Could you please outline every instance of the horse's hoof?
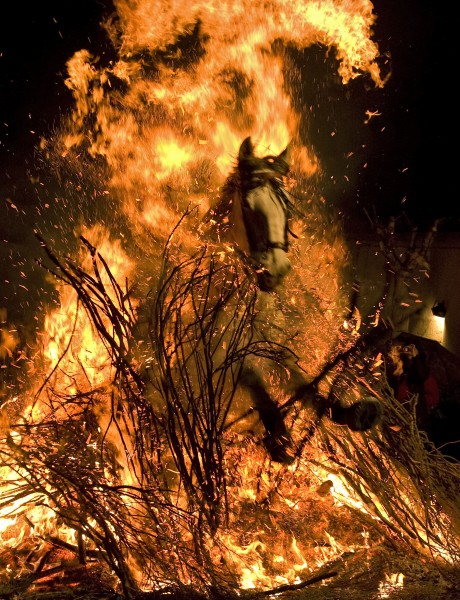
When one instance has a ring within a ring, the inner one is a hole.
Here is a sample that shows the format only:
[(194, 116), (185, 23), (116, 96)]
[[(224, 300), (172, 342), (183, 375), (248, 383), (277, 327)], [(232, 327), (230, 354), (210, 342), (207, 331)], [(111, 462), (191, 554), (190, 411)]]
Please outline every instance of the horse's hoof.
[(343, 406), (336, 404), (332, 407), (331, 416), (332, 421), (338, 424), (347, 426), (353, 431), (365, 431), (370, 429), (381, 421), (383, 412), (382, 407), (379, 401), (371, 398), (357, 402), (350, 406)]
[(275, 436), (267, 436), (263, 441), (265, 447), (272, 461), (283, 464), (288, 465), (292, 464), (295, 460), (294, 450), (291, 439), (285, 436), (273, 437)]
[(370, 398), (358, 402), (344, 409), (346, 425), (353, 431), (367, 431), (380, 422), (383, 414), (381, 402)]

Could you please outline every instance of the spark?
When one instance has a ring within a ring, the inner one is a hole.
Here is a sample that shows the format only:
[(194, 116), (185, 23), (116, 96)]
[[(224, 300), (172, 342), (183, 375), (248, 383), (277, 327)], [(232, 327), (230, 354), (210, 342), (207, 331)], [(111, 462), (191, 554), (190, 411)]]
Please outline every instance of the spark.
[(364, 122), (364, 124), (368, 124), (372, 118), (376, 117), (377, 116), (381, 116), (381, 113), (377, 111), (374, 111), (366, 110), (365, 113), (367, 117), (367, 118)]

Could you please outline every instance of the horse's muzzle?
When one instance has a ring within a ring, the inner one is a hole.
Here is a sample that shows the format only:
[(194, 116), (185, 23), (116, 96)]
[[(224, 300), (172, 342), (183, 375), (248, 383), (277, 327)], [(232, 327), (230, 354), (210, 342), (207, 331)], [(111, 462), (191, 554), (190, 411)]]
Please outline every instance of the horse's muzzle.
[(289, 271), (274, 274), (269, 271), (265, 269), (261, 269), (257, 271), (257, 278), (258, 286), (261, 291), (268, 292), (273, 291), (280, 286), (283, 282), (286, 275)]
[(285, 276), (273, 276), (269, 271), (265, 270), (261, 270), (257, 272), (257, 280), (258, 286), (261, 291), (268, 292), (275, 290), (276, 288), (280, 286)]
[(279, 248), (272, 248), (259, 257), (259, 264), (256, 270), (257, 274), (259, 288), (263, 291), (272, 291), (278, 287), (282, 282), (291, 269), (291, 265), (286, 252)]

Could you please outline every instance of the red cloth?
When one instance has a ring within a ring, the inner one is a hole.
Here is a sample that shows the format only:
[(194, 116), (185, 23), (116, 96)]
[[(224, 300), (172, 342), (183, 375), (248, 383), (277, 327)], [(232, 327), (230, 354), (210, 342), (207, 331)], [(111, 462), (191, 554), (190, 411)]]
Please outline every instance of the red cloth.
[(411, 392), (408, 385), (407, 378), (406, 376), (403, 376), (398, 385), (395, 396), (398, 401), (403, 402), (408, 399), (411, 394)]
[(428, 411), (430, 411), (437, 406), (440, 400), (440, 391), (436, 379), (430, 374), (424, 382), (424, 391), (425, 403), (427, 407)]
[[(440, 393), (438, 385), (435, 378), (430, 373), (423, 383), (423, 399), (426, 407), (429, 412), (438, 405), (440, 398)], [(412, 394), (419, 393), (419, 390), (411, 390), (405, 375), (400, 382), (396, 391), (396, 399), (402, 402), (408, 399)]]

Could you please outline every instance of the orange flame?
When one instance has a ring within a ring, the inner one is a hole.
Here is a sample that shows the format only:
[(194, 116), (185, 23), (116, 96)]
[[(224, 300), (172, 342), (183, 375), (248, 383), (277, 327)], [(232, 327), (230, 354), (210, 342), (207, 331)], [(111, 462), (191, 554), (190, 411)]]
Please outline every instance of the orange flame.
[[(100, 226), (75, 232), (84, 235), (107, 261), (115, 280), (135, 282), (144, 288), (154, 285), (163, 244), (188, 205), (197, 205), (200, 218), (213, 204), (233, 167), (240, 142), (250, 134), (261, 154), (277, 154), (294, 139), (294, 169), (289, 184), (309, 210), (313, 224), (323, 222), (301, 188), (306, 178), (320, 175), (322, 167), (308, 141), (300, 138), (299, 125), (301, 116), (294, 111), (287, 83), (286, 50), (290, 45), (301, 49), (318, 43), (336, 52), (343, 85), (357, 77), (370, 77), (376, 87), (384, 86), (377, 66), (378, 48), (372, 39), (373, 7), (368, 0), (310, 0), (306, 2), (239, 0), (172, 2), (153, 0), (114, 0), (119, 20), (105, 24), (118, 52), (117, 60), (106, 65), (83, 49), (67, 61), (67, 85), (74, 95), (75, 108), (55, 145), (65, 161), (85, 149), (91, 158), (103, 158), (108, 179), (100, 182), (124, 216), (132, 238), (129, 244), (116, 232)], [(304, 542), (289, 529), (295, 526), (303, 534), (300, 506), (312, 510), (323, 501), (329, 510), (339, 510), (343, 502), (364, 512), (365, 506), (337, 475), (328, 472), (326, 459), (324, 468), (314, 469), (300, 463), (287, 472), (285, 485), (279, 485), (277, 468), (272, 466), (260, 475), (260, 465), (268, 466), (259, 448), (250, 448), (250, 454), (235, 457), (240, 483), (230, 487), (232, 508), (231, 533), (221, 532), (208, 543), (217, 560), (233, 564), (242, 588), (268, 587), (297, 580), (300, 574), (340, 556), (345, 546), (326, 530), (315, 529), (316, 540)], [(317, 373), (335, 342), (343, 320), (341, 272), (346, 263), (346, 248), (339, 227), (314, 231), (295, 224), (297, 238), (293, 246), (293, 274), (287, 289), (280, 292), (280, 302), (301, 315), (313, 315), (304, 331), (292, 330), (293, 348), (312, 377)], [(107, 350), (72, 289), (61, 287), (59, 308), (47, 316), (41, 341), (48, 383), (71, 394), (110, 386), (114, 371)], [(239, 519), (244, 507), (276, 495), (267, 514), (274, 520), (288, 514), (291, 521), (275, 541), (268, 526), (245, 530)], [(95, 410), (99, 428), (117, 448), (123, 426), (113, 420), (109, 408), (102, 402)], [(129, 445), (118, 457), (120, 482), (129, 486), (134, 484), (135, 448)], [(17, 528), (17, 512), (31, 497), (0, 515), (0, 533)], [(27, 406), (23, 413), (27, 422), (37, 422), (49, 409), (45, 399)], [(33, 522), (40, 522), (40, 530), (63, 528), (35, 506)], [(315, 496), (313, 490), (324, 481), (333, 482), (323, 495)], [(142, 572), (134, 556), (129, 562), (140, 581)], [(199, 244), (191, 230), (181, 243)], [(180, 44), (181, 36), (196, 44), (195, 49)], [(2, 330), (7, 350), (15, 343), (14, 336), (6, 338)], [(5, 467), (4, 480), (14, 482), (11, 470)], [(218, 540), (227, 550), (224, 558), (216, 549)], [(83, 255), (76, 260), (85, 270), (87, 258)], [(132, 515), (139, 508), (133, 500)], [(0, 537), (2, 544), (14, 543)]]

